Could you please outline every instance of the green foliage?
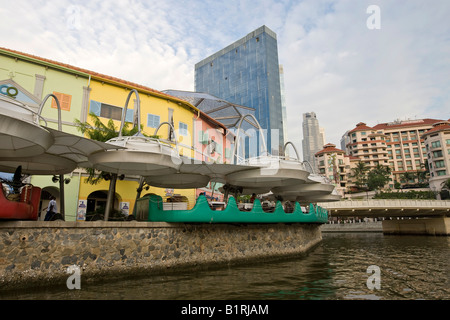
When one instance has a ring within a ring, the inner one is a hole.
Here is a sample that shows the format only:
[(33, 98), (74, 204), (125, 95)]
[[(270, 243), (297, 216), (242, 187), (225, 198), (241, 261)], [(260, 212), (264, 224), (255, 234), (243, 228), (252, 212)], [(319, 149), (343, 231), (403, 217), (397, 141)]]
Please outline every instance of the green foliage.
[[(422, 169), (419, 169), (415, 171), (408, 171), (403, 173), (400, 177), (400, 182), (408, 184), (415, 185), (418, 187), (425, 185), (426, 186), (428, 185), (427, 178), (428, 174), (430, 173), (426, 170)], [(424, 168), (424, 165), (421, 165), (422, 168)]]
[[(105, 125), (98, 116), (93, 113), (88, 114), (92, 118), (93, 126), (89, 123), (85, 122), (75, 119), (74, 122), (80, 132), (86, 135), (90, 139), (98, 141), (105, 142), (111, 139), (115, 138), (119, 136), (119, 130), (114, 124), (114, 122), (111, 118)], [(86, 170), (89, 175), (86, 182), (94, 185), (98, 183), (105, 178), (109, 174), (106, 172), (100, 172), (98, 175), (94, 168), (86, 168)], [(132, 127), (134, 128), (128, 129), (131, 123), (125, 122), (122, 131), (122, 136), (131, 136), (135, 135), (138, 131), (137, 125)], [(147, 137), (158, 138), (158, 136), (150, 136), (142, 134)], [(142, 130), (142, 124), (141, 127)]]
[(360, 161), (359, 161), (356, 166), (356, 167), (352, 169), (353, 173), (352, 177), (356, 178), (355, 184), (358, 189), (362, 189), (367, 183), (367, 173), (369, 169), (364, 162)]
[(90, 183), (88, 184), (94, 185), (98, 184), (102, 180), (107, 180), (106, 177), (109, 177), (110, 179), (110, 174), (106, 172), (102, 171), (98, 173), (96, 171), (94, 168), (85, 168), (86, 171), (89, 175), (85, 182), (86, 183)]
[[(84, 134), (90, 139), (98, 141), (105, 142), (111, 139), (119, 136), (119, 129), (114, 125), (114, 121), (110, 118), (106, 125), (101, 121), (99, 117), (93, 113), (90, 113), (89, 115), (93, 121), (93, 126), (89, 123), (85, 122), (84, 123), (77, 119), (74, 120), (74, 122), (80, 132)], [(129, 129), (130, 123), (125, 122), (122, 131), (122, 136), (132, 136), (138, 132), (138, 128), (134, 125), (133, 128)]]
[(369, 172), (367, 176), (367, 185), (369, 190), (377, 190), (383, 188), (390, 180), (390, 175), (391, 169), (387, 166), (383, 166), (378, 164), (378, 165)]
[(415, 173), (407, 171), (408, 172), (404, 172), (401, 176), (401, 178), (400, 178), (402, 182), (408, 182), (413, 181), (413, 182), (415, 181), (415, 177), (416, 177)]
[(251, 195), (239, 195), (237, 198), (237, 203), (241, 202), (242, 203), (249, 203), (250, 201)]
[(363, 161), (359, 161), (356, 166), (356, 167), (352, 169), (353, 173), (352, 177), (356, 178), (355, 184), (358, 189), (364, 190), (378, 190), (384, 187), (390, 180), (390, 174), (391, 170), (388, 166), (378, 165), (371, 170)]
[(423, 199), (432, 200), (436, 199), (436, 192), (432, 191), (419, 191), (411, 190), (407, 192), (381, 192), (377, 194), (372, 198), (376, 199)]

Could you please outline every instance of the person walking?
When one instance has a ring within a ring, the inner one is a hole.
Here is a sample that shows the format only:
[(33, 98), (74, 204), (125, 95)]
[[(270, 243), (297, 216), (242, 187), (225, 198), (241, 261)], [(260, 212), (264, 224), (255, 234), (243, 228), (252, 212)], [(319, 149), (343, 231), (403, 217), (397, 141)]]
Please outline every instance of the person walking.
[(47, 208), (46, 207), (47, 211), (46, 216), (45, 215), (44, 221), (50, 221), (52, 218), (57, 212), (57, 204), (54, 196), (51, 196), (50, 199), (50, 201)]

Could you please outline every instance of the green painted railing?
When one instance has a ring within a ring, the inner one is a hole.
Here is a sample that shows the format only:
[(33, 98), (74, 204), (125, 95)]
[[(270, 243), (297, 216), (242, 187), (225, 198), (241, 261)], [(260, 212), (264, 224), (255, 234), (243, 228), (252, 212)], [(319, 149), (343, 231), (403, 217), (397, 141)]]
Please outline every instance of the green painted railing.
[[(277, 201), (275, 208), (273, 212), (265, 212), (262, 207), (259, 199), (254, 200), (252, 211), (240, 211), (233, 196), (229, 198), (227, 206), (224, 210), (212, 210), (209, 206), (207, 199), (204, 195), (199, 196), (194, 207), (190, 210), (163, 210), (163, 201), (161, 197), (157, 195), (148, 195), (139, 199), (137, 205), (137, 219), (140, 220), (166, 222), (181, 222), (224, 223), (326, 223), (328, 220), (328, 213), (326, 209), (314, 204), (310, 204), (308, 214), (301, 211), (300, 203), (296, 202), (292, 213), (286, 213), (283, 209), (281, 202)], [(144, 211), (148, 208), (148, 212)]]

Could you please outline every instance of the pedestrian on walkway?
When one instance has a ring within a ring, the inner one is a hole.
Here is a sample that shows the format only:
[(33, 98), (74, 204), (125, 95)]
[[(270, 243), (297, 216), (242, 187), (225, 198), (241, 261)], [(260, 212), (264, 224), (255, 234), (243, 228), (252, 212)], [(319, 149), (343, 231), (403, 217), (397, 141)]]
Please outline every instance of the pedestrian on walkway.
[(54, 196), (52, 196), (51, 195), (50, 200), (48, 207), (46, 208), (47, 210), (46, 217), (45, 215), (44, 221), (50, 221), (52, 218), (57, 212), (57, 204)]

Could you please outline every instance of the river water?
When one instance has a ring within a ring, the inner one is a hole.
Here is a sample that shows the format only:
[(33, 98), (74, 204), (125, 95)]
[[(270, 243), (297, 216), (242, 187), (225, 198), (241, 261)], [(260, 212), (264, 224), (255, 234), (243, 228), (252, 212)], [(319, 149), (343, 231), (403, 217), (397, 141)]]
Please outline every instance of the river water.
[[(450, 238), (429, 236), (389, 236), (378, 233), (323, 233), (323, 241), (304, 256), (270, 262), (241, 266), (222, 267), (218, 269), (192, 272), (181, 272), (144, 278), (113, 281), (101, 283), (83, 283), (81, 278), (81, 289), (70, 290), (66, 288), (31, 290), (0, 295), (0, 299), (66, 299), (149, 300), (310, 300), (361, 300), (409, 300), (418, 299), (433, 300), (450, 299)], [(376, 266), (377, 270), (368, 273), (369, 266)], [(379, 288), (373, 287), (377, 283)]]

